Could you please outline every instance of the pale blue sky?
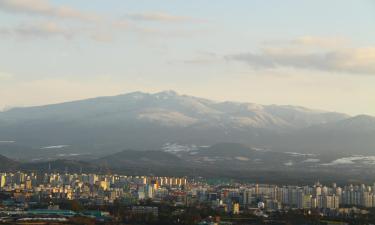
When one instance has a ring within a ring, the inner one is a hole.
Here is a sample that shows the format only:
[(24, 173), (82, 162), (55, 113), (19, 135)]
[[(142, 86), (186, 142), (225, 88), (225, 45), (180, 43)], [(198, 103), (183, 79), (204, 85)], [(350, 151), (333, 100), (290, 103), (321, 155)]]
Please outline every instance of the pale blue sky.
[(290, 104), (355, 114), (375, 114), (375, 1), (336, 0), (326, 1), (288, 0), (260, 1), (237, 0), (58, 0), (0, 0), (0, 108), (14, 106), (40, 105), (103, 95), (112, 95), (138, 90), (150, 92), (172, 89), (180, 93), (200, 96), (220, 100), (231, 100), (253, 102), (263, 104)]

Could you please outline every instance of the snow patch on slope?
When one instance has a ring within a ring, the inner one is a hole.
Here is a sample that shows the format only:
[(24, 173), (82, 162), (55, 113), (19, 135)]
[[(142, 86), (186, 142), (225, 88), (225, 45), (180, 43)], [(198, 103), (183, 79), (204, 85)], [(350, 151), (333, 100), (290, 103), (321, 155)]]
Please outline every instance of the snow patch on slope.
[(17, 141), (0, 141), (0, 145), (2, 143), (15, 143)]
[(354, 155), (356, 156), (346, 157), (340, 158), (333, 161), (329, 163), (323, 164), (321, 165), (332, 166), (341, 165), (345, 165), (360, 164), (375, 165), (375, 156), (370, 156)]
[(306, 163), (316, 163), (320, 162), (320, 159), (313, 158), (309, 158), (301, 162)]
[(182, 145), (175, 143), (167, 143), (162, 146), (162, 150), (165, 152), (173, 153), (184, 152), (193, 152), (198, 150), (198, 146), (194, 145)]
[(39, 149), (60, 149), (65, 148), (70, 146), (68, 145), (57, 145), (53, 146), (48, 146), (42, 147)]
[(306, 153), (291, 152), (285, 152), (285, 154), (288, 154), (292, 156), (299, 157), (299, 156), (306, 157), (311, 157), (316, 156), (316, 154)]
[(151, 110), (148, 110), (140, 113), (137, 117), (140, 120), (146, 120), (146, 121), (159, 123), (166, 126), (188, 126), (193, 124), (197, 122), (198, 120), (194, 118), (190, 117), (178, 112), (165, 110), (161, 109), (155, 109)]

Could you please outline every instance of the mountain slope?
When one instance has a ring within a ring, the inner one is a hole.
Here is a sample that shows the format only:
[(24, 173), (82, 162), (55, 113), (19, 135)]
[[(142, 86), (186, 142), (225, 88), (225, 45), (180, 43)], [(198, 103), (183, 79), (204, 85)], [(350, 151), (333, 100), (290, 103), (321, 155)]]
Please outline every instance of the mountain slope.
[(84, 172), (82, 173), (99, 172), (104, 172), (108, 170), (110, 168), (105, 167), (102, 168), (97, 165), (93, 163), (74, 160), (65, 160), (61, 159), (59, 160), (55, 160), (43, 162), (24, 163), (20, 164), (19, 168), (22, 170), (29, 171), (50, 172), (56, 171), (59, 172), (72, 172), (79, 173)]
[(0, 156), (0, 171), (9, 171), (14, 169), (18, 167), (18, 163), (17, 162), (10, 159), (1, 155)]
[(97, 160), (96, 162), (101, 165), (109, 165), (113, 168), (120, 168), (124, 167), (137, 166), (137, 167), (142, 166), (150, 167), (155, 166), (161, 166), (174, 165), (182, 163), (182, 160), (174, 155), (169, 153), (158, 151), (146, 151), (124, 150), (126, 151), (119, 152), (114, 154), (108, 155)]
[[(103, 155), (116, 152), (124, 148), (141, 150), (150, 149), (159, 149), (166, 143), (174, 143), (204, 145), (212, 145), (219, 142), (234, 142), (267, 147), (277, 150), (280, 144), (287, 152), (289, 146), (284, 144), (290, 143), (292, 137), (301, 130), (307, 129), (314, 126), (322, 126), (335, 123), (350, 117), (344, 114), (307, 109), (296, 106), (279, 106), (273, 105), (267, 106), (250, 103), (226, 102), (218, 102), (186, 95), (180, 95), (172, 90), (153, 94), (138, 92), (115, 96), (97, 98), (43, 106), (20, 108), (16, 108), (0, 113), (0, 140), (16, 140), (16, 145), (28, 147), (29, 150), (25, 151), (24, 157), (34, 156), (33, 152), (43, 150), (50, 156), (65, 150), (64, 154), (76, 155), (81, 154), (99, 154)], [(63, 149), (44, 149), (45, 146), (70, 146)], [(303, 147), (295, 151), (304, 151), (311, 150), (311, 146)], [(336, 149), (340, 148), (340, 143), (338, 143)]]
[(184, 176), (188, 175), (189, 171), (194, 168), (194, 164), (190, 164), (184, 160), (170, 153), (159, 151), (144, 151), (127, 150), (105, 156), (94, 161), (100, 168), (110, 168), (114, 171), (121, 173), (125, 172), (128, 174), (136, 174), (140, 175), (149, 174), (175, 175)]
[(297, 132), (294, 132), (284, 136), (276, 145), (281, 149), (293, 151), (300, 151), (322, 153), (340, 153), (374, 155), (375, 153), (375, 117), (364, 115), (360, 115), (354, 117), (330, 123), (317, 125), (302, 129)]

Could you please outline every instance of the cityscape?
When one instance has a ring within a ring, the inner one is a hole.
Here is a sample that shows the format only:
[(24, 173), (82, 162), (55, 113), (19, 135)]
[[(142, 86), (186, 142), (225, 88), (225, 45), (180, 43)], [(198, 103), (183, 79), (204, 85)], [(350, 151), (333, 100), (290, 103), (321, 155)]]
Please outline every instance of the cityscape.
[(327, 185), (318, 183), (301, 186), (230, 182), (207, 180), (203, 178), (138, 176), (130, 176), (111, 174), (60, 173), (54, 172), (46, 173), (24, 172), (14, 172), (0, 173), (0, 222), (5, 223), (23, 224), (29, 222), (44, 224), (52, 222), (56, 224), (78, 223), (93, 224), (99, 223), (106, 224), (171, 224), (175, 223), (188, 224), (300, 224), (302, 220), (304, 224), (355, 224), (372, 224), (374, 217), (370, 214), (375, 206), (375, 184), (348, 184), (341, 187), (334, 183)]
[(6, 0), (0, 0), (0, 225), (303, 225), (375, 225), (375, 0), (316, 0), (312, 1), (290, 0)]

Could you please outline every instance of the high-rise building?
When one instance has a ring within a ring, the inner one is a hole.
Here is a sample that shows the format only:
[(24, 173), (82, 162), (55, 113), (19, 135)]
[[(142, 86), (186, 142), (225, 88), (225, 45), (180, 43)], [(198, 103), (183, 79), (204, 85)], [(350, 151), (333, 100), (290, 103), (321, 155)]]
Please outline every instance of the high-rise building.
[(312, 201), (312, 196), (310, 195), (304, 194), (303, 191), (299, 191), (297, 195), (297, 208), (302, 209), (308, 209), (312, 208), (311, 199)]
[(313, 209), (318, 208), (319, 204), (318, 206), (318, 201), (317, 197), (312, 197), (311, 200), (311, 208), (315, 208)]
[(316, 186), (315, 189), (314, 193), (316, 197), (317, 196), (320, 196), (322, 193), (322, 188), (320, 186)]
[(369, 208), (374, 206), (372, 204), (373, 200), (373, 194), (369, 192), (365, 191), (364, 190), (361, 194), (361, 206)]
[(244, 189), (242, 194), (243, 198), (242, 197), (243, 201), (243, 205), (250, 205), (252, 203), (253, 199), (253, 193), (252, 189)]
[(234, 203), (233, 206), (233, 214), (236, 214), (234, 215), (239, 214), (240, 210), (240, 206), (239, 203)]
[(338, 209), (339, 207), (339, 197), (335, 195), (322, 195), (318, 197), (318, 206), (319, 208), (330, 209)]
[(6, 182), (6, 175), (4, 174), (0, 174), (0, 188), (3, 188), (5, 186)]
[(32, 188), (32, 181), (29, 179), (28, 178), (25, 182), (25, 188), (29, 190), (33, 189)]
[(95, 174), (90, 174), (89, 177), (89, 183), (92, 185), (96, 183), (99, 179), (97, 175)]

